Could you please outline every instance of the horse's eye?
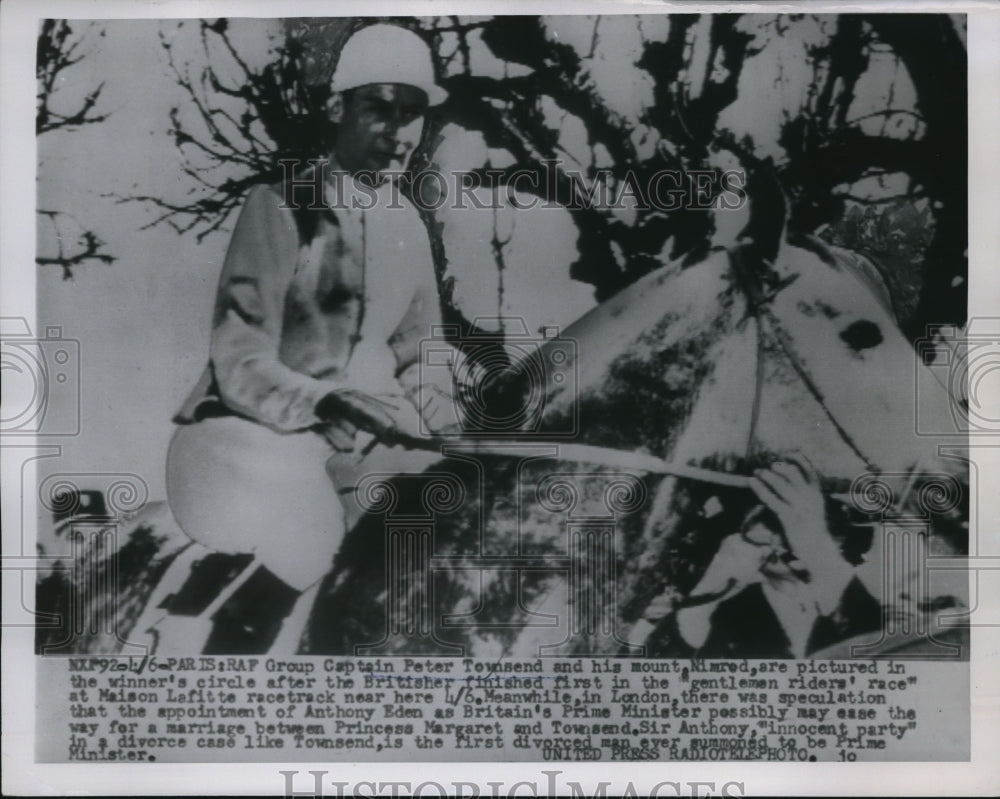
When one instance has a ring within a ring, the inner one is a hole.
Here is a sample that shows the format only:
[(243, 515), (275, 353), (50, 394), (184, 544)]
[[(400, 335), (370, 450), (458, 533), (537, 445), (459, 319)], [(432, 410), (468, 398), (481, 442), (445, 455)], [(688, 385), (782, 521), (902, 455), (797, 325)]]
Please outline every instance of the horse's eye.
[(840, 333), (840, 337), (850, 348), (856, 352), (874, 347), (883, 341), (881, 330), (877, 324), (868, 320), (860, 320), (852, 323)]

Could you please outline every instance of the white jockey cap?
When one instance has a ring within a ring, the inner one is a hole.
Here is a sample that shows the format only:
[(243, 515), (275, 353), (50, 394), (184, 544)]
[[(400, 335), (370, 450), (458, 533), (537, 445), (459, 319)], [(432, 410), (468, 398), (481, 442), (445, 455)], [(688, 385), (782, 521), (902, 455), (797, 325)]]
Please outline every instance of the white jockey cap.
[(447, 98), (447, 93), (436, 84), (429, 46), (419, 35), (402, 27), (386, 24), (376, 24), (364, 28), (353, 34), (343, 47), (331, 81), (331, 89), (336, 93), (370, 84), (392, 83), (407, 84), (423, 90), (428, 96), (430, 105), (438, 105)]

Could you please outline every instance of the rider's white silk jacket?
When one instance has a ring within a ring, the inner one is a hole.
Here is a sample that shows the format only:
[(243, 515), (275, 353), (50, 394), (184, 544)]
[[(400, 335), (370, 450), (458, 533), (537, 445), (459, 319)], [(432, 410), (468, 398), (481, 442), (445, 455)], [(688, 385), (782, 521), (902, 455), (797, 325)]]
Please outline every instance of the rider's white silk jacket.
[(199, 420), (207, 407), (243, 415), (281, 432), (306, 429), (320, 422), (315, 413), (316, 402), (332, 390), (349, 387), (373, 393), (402, 394), (397, 378), (418, 361), (420, 340), (430, 336), (440, 321), (440, 304), (427, 233), (416, 210), (391, 183), (362, 191), (343, 177), (337, 183), (326, 182), (325, 210), (291, 209), (286, 184), (254, 187), (244, 204), (226, 256), (218, 288), (208, 366), (174, 420), (183, 423)]

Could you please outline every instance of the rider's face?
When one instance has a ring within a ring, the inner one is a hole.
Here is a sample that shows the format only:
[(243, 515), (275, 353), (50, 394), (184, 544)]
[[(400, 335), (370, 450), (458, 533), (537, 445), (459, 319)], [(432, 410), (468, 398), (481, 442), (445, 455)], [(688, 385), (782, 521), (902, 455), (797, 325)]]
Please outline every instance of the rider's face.
[(334, 146), (334, 155), (339, 167), (354, 175), (363, 170), (377, 172), (405, 169), (413, 152), (421, 138), (428, 101), (426, 93), (421, 89), (404, 84), (369, 84), (356, 88), (345, 95), (335, 95), (330, 105), (330, 117), (337, 127)]

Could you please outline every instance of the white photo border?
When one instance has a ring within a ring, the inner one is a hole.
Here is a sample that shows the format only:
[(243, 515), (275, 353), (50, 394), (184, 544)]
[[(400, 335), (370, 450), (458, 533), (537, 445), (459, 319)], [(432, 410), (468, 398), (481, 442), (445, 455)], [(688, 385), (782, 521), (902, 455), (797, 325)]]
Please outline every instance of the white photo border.
[[(446, 779), (471, 783), (532, 781), (545, 785), (544, 771), (561, 771), (560, 780), (578, 780), (590, 793), (600, 780), (613, 780), (616, 787), (632, 783), (639, 793), (662, 781), (742, 784), (744, 795), (820, 795), (832, 791), (846, 795), (905, 795), (996, 794), (1000, 782), (1000, 626), (972, 629), (971, 684), (972, 749), (969, 763), (814, 763), (794, 765), (759, 763), (379, 763), (276, 763), (97, 765), (35, 763), (35, 660), (32, 628), (6, 627), (3, 631), (3, 791), (11, 795), (168, 794), (281, 795), (284, 783), (279, 770), (328, 771), (328, 779), (342, 782)], [(0, 72), (2, 137), (0, 141), (2, 273), (0, 285), (0, 316), (35, 317), (35, 41), (40, 18), (149, 18), (339, 16), (386, 14), (420, 15), (459, 11), (463, 13), (603, 13), (869, 11), (968, 13), (970, 177), (970, 251), (969, 318), (1000, 315), (1000, 149), (997, 145), (1000, 115), (996, 94), (1000, 78), (1000, 8), (989, 2), (958, 2), (682, 3), (591, 0), (573, 2), (442, 2), (370, 0), (363, 4), (309, 0), (292, 0), (279, 4), (257, 0), (160, 0), (151, 3), (134, 0), (7, 0), (0, 11)], [(12, 481), (20, 480), (9, 440), (3, 448), (3, 553), (20, 553), (23, 541), (34, 541), (34, 513), (24, 509)], [(982, 492), (972, 513), (972, 529), (982, 555), (1000, 556), (1000, 493)], [(1000, 445), (973, 435), (972, 446), (983, 486), (1000, 485)], [(5, 619), (21, 593), (20, 574), (4, 567), (3, 590)], [(34, 480), (30, 463), (23, 477)]]

